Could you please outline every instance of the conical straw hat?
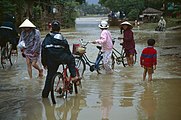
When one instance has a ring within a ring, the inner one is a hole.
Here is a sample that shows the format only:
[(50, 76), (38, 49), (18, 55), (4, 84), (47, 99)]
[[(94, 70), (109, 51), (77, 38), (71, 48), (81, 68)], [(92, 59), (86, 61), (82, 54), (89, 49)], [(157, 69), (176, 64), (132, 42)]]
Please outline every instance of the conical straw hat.
[(31, 22), (27, 19), (18, 27), (20, 28), (24, 27), (28, 27), (35, 28), (36, 26)]
[(124, 25), (129, 25), (127, 26), (131, 29), (134, 27), (131, 25), (132, 24), (126, 21), (124, 22), (123, 22), (119, 25), (122, 27)]

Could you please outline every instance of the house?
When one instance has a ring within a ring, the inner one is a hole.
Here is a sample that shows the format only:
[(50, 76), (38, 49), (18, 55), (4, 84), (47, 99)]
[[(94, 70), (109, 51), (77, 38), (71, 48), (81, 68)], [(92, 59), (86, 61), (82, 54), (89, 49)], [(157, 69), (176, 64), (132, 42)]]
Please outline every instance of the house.
[(159, 10), (152, 8), (146, 8), (146, 9), (142, 11), (142, 15), (140, 15), (141, 20), (145, 22), (157, 22), (159, 19), (161, 15), (162, 17), (163, 13), (163, 12)]

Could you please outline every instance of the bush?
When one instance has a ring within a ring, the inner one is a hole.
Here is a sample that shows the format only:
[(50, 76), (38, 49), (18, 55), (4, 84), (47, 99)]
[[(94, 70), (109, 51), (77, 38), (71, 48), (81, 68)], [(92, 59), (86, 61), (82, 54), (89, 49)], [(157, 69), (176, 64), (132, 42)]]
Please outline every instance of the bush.
[(132, 9), (128, 14), (127, 16), (129, 20), (133, 20), (138, 19), (139, 13), (140, 12), (139, 9)]

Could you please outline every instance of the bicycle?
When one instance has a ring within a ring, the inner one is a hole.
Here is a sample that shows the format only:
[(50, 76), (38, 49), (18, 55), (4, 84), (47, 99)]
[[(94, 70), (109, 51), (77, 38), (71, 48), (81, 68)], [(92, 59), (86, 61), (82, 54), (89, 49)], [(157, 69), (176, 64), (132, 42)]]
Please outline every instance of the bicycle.
[(11, 52), (13, 51), (12, 48), (12, 43), (11, 45), (8, 41), (5, 46), (6, 47), (2, 47), (1, 50), (1, 64), (4, 70), (9, 62), (10, 63), (10, 67), (11, 66), (17, 62), (18, 55), (17, 51), (16, 53)]
[[(104, 69), (102, 59), (103, 59), (103, 55), (101, 51), (101, 47), (100, 46), (96, 46), (98, 49), (99, 50), (98, 53), (97, 57), (95, 62), (91, 61), (86, 54), (86, 46), (90, 43), (92, 42), (84, 42), (83, 39), (78, 40), (80, 41), (80, 44), (74, 44), (73, 47), (73, 53), (75, 57), (75, 60), (76, 66), (79, 70), (81, 74), (82, 77), (86, 69), (86, 65), (90, 66), (89, 67), (89, 70), (92, 72), (96, 70), (98, 74), (101, 74), (103, 69)], [(81, 49), (81, 53), (79, 50), (77, 49)]]
[[(65, 65), (61, 65), (64, 66), (61, 68), (63, 68), (62, 72), (57, 72), (52, 79), (51, 88), (51, 95), (52, 103), (55, 104), (57, 103), (59, 97), (60, 98), (67, 98), (68, 93), (72, 94), (73, 92), (73, 88), (74, 86), (75, 93), (78, 94), (78, 90), (77, 86), (81, 87), (81, 79), (76, 80), (75, 82), (71, 82), (71, 78), (72, 79), (69, 72), (68, 67), (67, 65), (65, 68)], [(76, 69), (76, 73), (77, 77), (80, 77), (79, 71), (77, 67)], [(80, 84), (77, 84), (78, 83)]]
[[(115, 47), (113, 47), (112, 56), (112, 67), (114, 70), (115, 62), (119, 65), (122, 63), (123, 66), (126, 67), (128, 65), (126, 57), (126, 55), (125, 51), (123, 47), (123, 43), (120, 43), (121, 49), (120, 53)], [(137, 57), (135, 53), (134, 55), (134, 59), (133, 57), (134, 61), (134, 65), (136, 63), (136, 59)], [(121, 39), (119, 38), (113, 38), (113, 44), (114, 44), (116, 39)]]

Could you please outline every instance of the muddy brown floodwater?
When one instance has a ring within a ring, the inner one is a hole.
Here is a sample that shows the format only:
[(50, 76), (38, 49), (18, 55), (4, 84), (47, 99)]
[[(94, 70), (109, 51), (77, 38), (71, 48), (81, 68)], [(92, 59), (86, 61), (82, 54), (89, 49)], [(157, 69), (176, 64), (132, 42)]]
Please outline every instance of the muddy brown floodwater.
[[(181, 55), (180, 51), (181, 41), (181, 30), (173, 31), (157, 32), (150, 30), (143, 30), (141, 28), (134, 28), (134, 33), (138, 59), (134, 67), (124, 67), (121, 65), (116, 65), (113, 75), (107, 75), (103, 74), (99, 75), (95, 72), (90, 72), (87, 66), (82, 83), (82, 87), (79, 94), (75, 95), (76, 94), (68, 95), (68, 99), (61, 99), (56, 105), (52, 105), (51, 99), (41, 99), (41, 92), (44, 85), (45, 79), (41, 80), (36, 78), (37, 74), (35, 70), (33, 70), (34, 77), (33, 80), (29, 80), (27, 71), (26, 70), (26, 64), (24, 59), (19, 55), (17, 64), (10, 68), (4, 70), (0, 66), (0, 120), (181, 120), (181, 69)], [(100, 32), (99, 28), (97, 26), (100, 20), (105, 18), (77, 18), (75, 28), (70, 31), (63, 32), (64, 36), (68, 39), (71, 47), (73, 43), (78, 43), (81, 38), (87, 41), (93, 40), (99, 38)], [(149, 38), (156, 38), (156, 45), (155, 47), (158, 51), (158, 64), (157, 69), (154, 74), (152, 82), (142, 82), (142, 74), (143, 70), (139, 64), (139, 57), (142, 50), (146, 45), (146, 40)], [(88, 44), (87, 49), (87, 54), (93, 62), (95, 59), (97, 50), (95, 45)], [(109, 29), (114, 37), (120, 36), (119, 29), (116, 27), (112, 27)], [(119, 41), (116, 41), (115, 47), (119, 50)]]

